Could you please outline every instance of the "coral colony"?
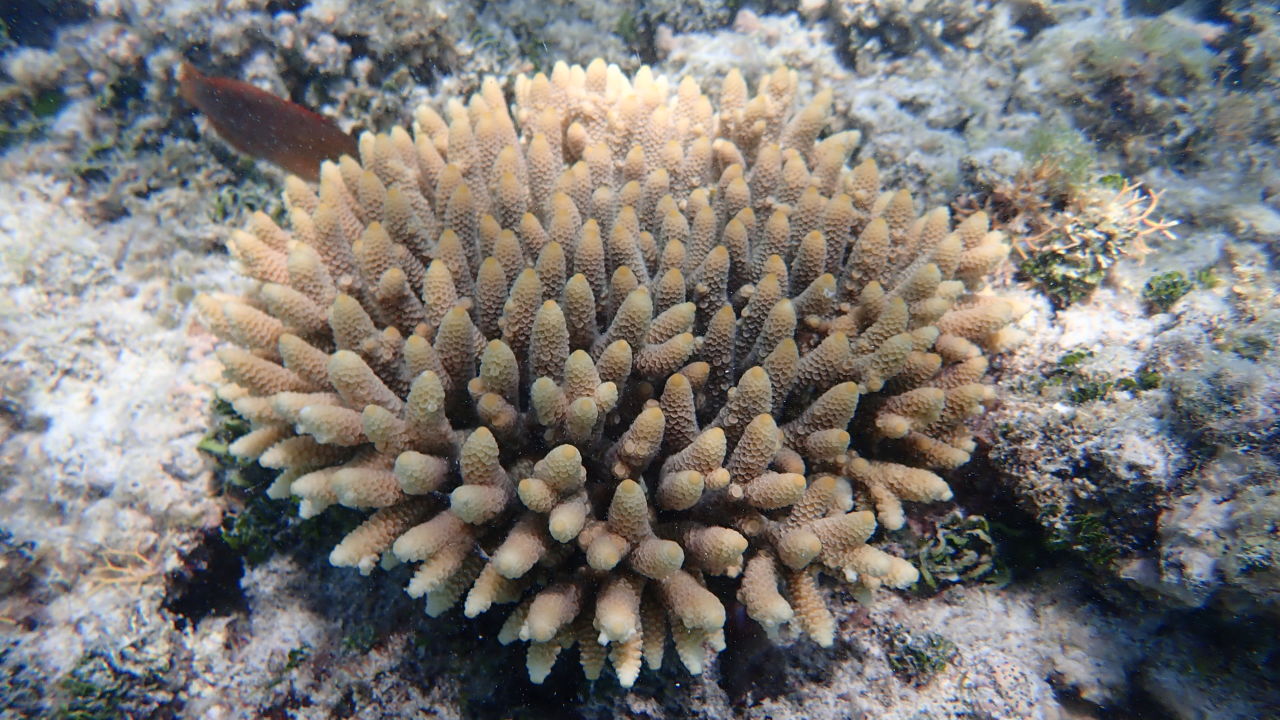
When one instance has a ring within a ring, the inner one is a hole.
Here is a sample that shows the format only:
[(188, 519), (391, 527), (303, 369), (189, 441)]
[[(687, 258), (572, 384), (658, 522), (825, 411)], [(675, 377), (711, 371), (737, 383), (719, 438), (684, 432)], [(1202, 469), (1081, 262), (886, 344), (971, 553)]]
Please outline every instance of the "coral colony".
[(365, 522), (335, 545), (330, 561), (365, 572), (403, 562), (417, 565), (407, 589), (433, 617), (459, 604), (468, 618), (504, 605), (500, 642), (526, 641), (529, 676), (541, 683), (562, 651), (576, 645), (584, 674), (596, 679), (608, 663), (624, 687), (662, 663), (669, 636), (683, 666), (697, 674), (724, 645), (725, 599), (708, 589), (707, 577), (725, 576), (752, 619), (774, 637), (798, 631), (824, 647), (834, 641), (835, 623), (818, 582), (820, 572), (852, 585), (860, 595), (917, 581), (913, 565), (867, 544), (880, 526), (892, 531), (904, 525), (903, 503), (947, 500), (952, 492), (937, 473), (965, 464), (974, 445), (965, 423), (994, 392), (983, 380), (989, 359), (1017, 340), (1013, 303), (978, 291), (1008, 247), (979, 211), (954, 228), (944, 208), (919, 215), (908, 192), (881, 192), (874, 162), (846, 168), (857, 133), (824, 134), (831, 94), (793, 111), (796, 74), (783, 68), (761, 79), (754, 96), (739, 72), (728, 74), (715, 102), (687, 78), (674, 87), (642, 67), (632, 79), (598, 60), (585, 68), (557, 64), (551, 74), (516, 78), (513, 107), (493, 79), (467, 102), (418, 111), (413, 130), (359, 138), (358, 157), (323, 163), (317, 190), (294, 176), (287, 181), (288, 231), (259, 212), (247, 232), (233, 232), (231, 250), (259, 285), (246, 297), (201, 297), (202, 312), (226, 345), (219, 352), (228, 382), (218, 390), (254, 428), (230, 449), (280, 472), (269, 493), (299, 498), (304, 517), (338, 504), (371, 512)]

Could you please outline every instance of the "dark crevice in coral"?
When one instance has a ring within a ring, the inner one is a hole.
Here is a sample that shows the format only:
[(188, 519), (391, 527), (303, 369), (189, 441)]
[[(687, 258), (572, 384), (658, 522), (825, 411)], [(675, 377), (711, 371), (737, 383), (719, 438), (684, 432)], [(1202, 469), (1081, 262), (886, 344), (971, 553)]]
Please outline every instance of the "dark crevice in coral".
[(133, 69), (134, 74), (120, 75), (109, 84), (100, 104), (101, 109), (122, 112), (127, 112), (134, 108), (130, 107), (131, 103), (144, 101), (146, 93), (146, 84), (149, 79), (145, 64), (138, 62)]
[(1274, 73), (1273, 69), (1265, 54), (1259, 54), (1260, 62), (1248, 63), (1248, 44), (1253, 36), (1268, 30), (1259, 26), (1253, 18), (1246, 15), (1239, 18), (1223, 17), (1214, 21), (1227, 24), (1227, 31), (1213, 44), (1224, 60), (1220, 79), (1224, 87), (1230, 90), (1247, 91), (1257, 90), (1261, 84), (1270, 79)]
[(243, 557), (229, 546), (216, 530), (205, 534), (200, 544), (183, 558), (183, 566), (168, 576), (162, 608), (172, 614), (174, 625), (181, 630), (196, 625), (203, 619), (210, 616), (223, 616), (246, 611), (248, 606), (240, 582), (244, 572)]
[(56, 598), (57, 592), (49, 587), (49, 569), (33, 541), (16, 542), (6, 528), (0, 527), (0, 617), (5, 617), (11, 628), (25, 632), (34, 632), (44, 623), (45, 608)]
[(853, 46), (851, 32), (848, 27), (832, 21), (828, 26), (829, 42), (834, 51), (836, 57), (845, 70), (856, 71), (856, 52)]
[[(988, 519), (1000, 562), (1009, 569), (1009, 578), (1015, 582), (1057, 575), (1071, 579), (1067, 584), (1086, 597), (1084, 602), (1127, 617), (1138, 617), (1155, 609), (1146, 608), (1147, 601), (1130, 586), (1116, 581), (1110, 565), (1121, 558), (1149, 555), (1155, 551), (1155, 517), (1163, 508), (1151, 487), (1152, 497), (1075, 504), (1048, 515), (1048, 506), (1038, 506), (1020, 493), (1018, 482), (990, 456), (991, 444), (984, 438), (969, 464), (947, 478), (955, 494), (955, 501), (970, 513), (980, 513)], [(1087, 468), (1078, 467), (1070, 474), (1074, 477), (1089, 477)], [(1116, 482), (1095, 479), (1099, 486), (1114, 486)], [(1133, 508), (1123, 515), (1108, 508)]]
[(25, 402), (20, 398), (0, 396), (0, 438), (5, 438), (12, 433), (21, 432), (42, 433), (47, 430), (51, 422), (49, 416), (31, 414)]
[(1228, 24), (1233, 20), (1226, 7), (1228, 0), (1202, 0), (1201, 2), (1190, 5), (1195, 11), (1195, 17), (1200, 20), (1216, 24)]
[(908, 56), (923, 44), (927, 44), (932, 48), (936, 46), (937, 42), (931, 35), (919, 28), (914, 20), (909, 20), (895, 15), (889, 17), (874, 31), (873, 36), (879, 38), (885, 51), (894, 56)]
[(310, 109), (315, 110), (307, 101), (307, 92), (310, 84), (324, 81), (317, 77), (313, 69), (307, 68), (304, 62), (300, 59), (295, 62), (290, 62), (295, 58), (286, 58), (280, 69), (280, 77), (287, 90), (289, 100)]
[[(332, 566), (317, 547), (299, 547), (289, 553), (299, 567), (283, 590), (288, 597), (297, 598), (310, 613), (332, 617), (338, 628), (310, 651), (316, 673), (338, 656), (361, 655), (377, 649), (392, 648), (399, 641), (407, 646), (401, 662), (392, 671), (400, 682), (455, 697), (465, 718), (565, 718), (563, 708), (580, 706), (589, 690), (587, 682), (582, 678), (576, 651), (566, 651), (542, 686), (528, 681), (523, 644), (500, 645), (494, 640), (506, 619), (506, 612), (489, 612), (470, 620), (456, 608), (435, 619), (424, 614), (418, 600), (409, 597), (403, 590), (413, 572), (405, 565), (366, 578)], [(362, 701), (349, 694), (338, 702), (328, 717), (349, 718)], [(265, 717), (294, 717), (281, 704), (262, 709)], [(603, 691), (617, 687), (607, 680), (596, 685)], [(326, 533), (330, 543), (345, 533)], [(295, 526), (311, 524), (316, 519), (291, 523)]]
[(84, 22), (94, 15), (88, 4), (74, 0), (8, 0), (0, 6), (0, 18), (9, 39), (17, 45), (38, 47), (48, 49), (53, 48), (57, 34), (63, 27)]
[[(456, 610), (434, 619), (422, 616), (420, 608), (416, 608), (418, 637), (431, 639), (422, 643), (424, 655), (416, 664), (416, 672), (425, 677), (445, 674), (455, 679), (462, 709), (466, 716), (477, 719), (495, 717), (538, 717), (542, 711), (552, 718), (559, 703), (574, 701), (578, 687), (587, 685), (580, 672), (567, 672), (578, 669), (576, 652), (566, 652), (542, 686), (533, 685), (528, 679), (523, 645), (513, 644), (502, 646), (495, 639), (505, 620), (506, 612), (489, 612), (469, 620)], [(477, 651), (475, 640), (483, 637), (484, 648)], [(455, 646), (459, 651), (449, 652)]]
[(355, 689), (349, 689), (333, 707), (327, 717), (334, 719), (355, 717), (358, 705), (355, 698)]
[(557, 664), (549, 677), (540, 685), (529, 683), (523, 678), (520, 667), (511, 667), (507, 678), (513, 680), (512, 685), (522, 686), (520, 692), (507, 695), (506, 702), (495, 702), (492, 696), (484, 697), (482, 702), (471, 702), (467, 708), (469, 717), (479, 719), (503, 716), (513, 718), (572, 718), (578, 715), (571, 709), (580, 704), (586, 683), (582, 678), (576, 650), (565, 652), (566, 658)]
[(631, 18), (630, 23), (620, 23), (619, 27), (615, 29), (615, 33), (623, 39), (628, 49), (634, 53), (643, 64), (656, 64), (660, 59), (656, 45), (656, 28), (666, 20), (662, 15), (653, 16), (646, 12), (640, 12)]
[(901, 99), (899, 104), (903, 111), (911, 115), (918, 117), (923, 113), (930, 109), (930, 103), (921, 100), (909, 99)]
[[(1280, 648), (1274, 641), (1278, 628), (1276, 618), (1224, 615), (1221, 608), (1202, 608), (1170, 613), (1163, 617), (1155, 635), (1189, 651), (1191, 655), (1175, 657), (1172, 661), (1190, 663), (1201, 684), (1188, 687), (1182, 697), (1197, 698), (1206, 688), (1212, 691), (1215, 683), (1244, 683), (1258, 689), (1255, 697), (1266, 700), (1265, 714), (1250, 717), (1280, 718), (1280, 697), (1274, 679), (1280, 676)], [(1161, 684), (1157, 678), (1172, 659), (1163, 652), (1171, 646), (1156, 646), (1132, 670), (1127, 696), (1112, 707), (1098, 708), (1095, 716), (1101, 720), (1162, 720), (1171, 716), (1168, 694), (1154, 694), (1149, 686)]]
[(1249, 400), (1258, 394), (1255, 377), (1248, 372), (1228, 366), (1197, 373), (1175, 373), (1169, 379), (1173, 415), (1170, 421), (1173, 430), (1199, 462), (1206, 463), (1219, 456), (1224, 448), (1233, 448), (1249, 459), (1256, 471), (1280, 464), (1280, 421), (1271, 413), (1260, 413)]
[(249, 566), (260, 565), (279, 553), (284, 553), (304, 564), (317, 555), (325, 556), (336, 538), (341, 537), (356, 527), (363, 518), (358, 512), (347, 508), (336, 508), (312, 518), (302, 519), (297, 517), (295, 504), (289, 500), (273, 500), (265, 495), (266, 483), (261, 478), (269, 472), (255, 464), (240, 470), (239, 481), (255, 483), (255, 487), (247, 489), (232, 485), (227, 491), (228, 511), (221, 528), (222, 538)]
[(1023, 30), (1026, 34), (1024, 40), (1029, 41), (1033, 39), (1042, 31), (1057, 24), (1057, 20), (1046, 6), (1038, 2), (1020, 2), (1014, 4), (1010, 9), (1011, 15), (1010, 20), (1014, 26)]
[(736, 706), (746, 706), (764, 699), (776, 698), (785, 694), (789, 688), (785, 680), (786, 674), (776, 670), (786, 667), (787, 661), (784, 651), (772, 642), (758, 623), (748, 617), (744, 605), (736, 601), (726, 603), (727, 616), (725, 628), (726, 648), (719, 656), (719, 684)]
[(370, 49), (368, 37), (360, 34), (335, 34), (335, 38), (341, 43), (345, 44), (350, 47), (352, 60), (367, 57), (373, 57), (374, 53)]
[(1134, 94), (1133, 85), (1127, 77), (1109, 78), (1097, 88), (1093, 110), (1101, 109), (1102, 113), (1096, 116), (1084, 108), (1077, 108), (1077, 118), (1081, 125), (1092, 130), (1094, 140), (1102, 144), (1118, 145), (1133, 136), (1153, 134), (1159, 129), (1156, 119), (1145, 114)]
[[(1129, 688), (1129, 695), (1121, 705), (1113, 708), (1099, 709), (1095, 708), (1095, 716), (1100, 720), (1165, 720), (1170, 717), (1169, 710), (1165, 707), (1160, 705), (1153, 694), (1138, 683), (1134, 683)], [(1064, 702), (1064, 707), (1073, 707)], [(1059, 697), (1060, 703), (1063, 698)]]
[(1170, 3), (1166, 0), (1125, 0), (1124, 5), (1124, 14), (1129, 17), (1154, 17), (1164, 13), (1170, 9)]
[(1165, 0), (1124, 0), (1124, 14), (1129, 17), (1157, 17), (1169, 12), (1174, 11), (1194, 20), (1218, 23), (1224, 23), (1229, 21), (1224, 11), (1223, 3), (1218, 0), (1192, 0), (1188, 2), (1176, 3)]
[(310, 4), (309, 0), (272, 0), (267, 3), (266, 8), (267, 12), (273, 15), (282, 12), (288, 12), (295, 13), (299, 12), (305, 8)]
[(264, 720), (290, 720), (294, 718), (304, 716), (298, 711), (305, 707), (311, 707), (314, 703), (308, 698), (301, 698), (292, 688), (283, 699), (267, 707), (260, 709), (260, 717)]
[(1135, 685), (1131, 686), (1128, 697), (1123, 702), (1105, 706), (1100, 706), (1081, 697), (1079, 687), (1064, 685), (1062, 679), (1055, 674), (1047, 678), (1054, 695), (1055, 700), (1074, 717), (1088, 717), (1097, 720), (1163, 720), (1168, 717), (1167, 711), (1154, 705), (1142, 690)]
[(434, 60), (426, 63), (410, 63), (407, 68), (410, 75), (416, 84), (427, 86), (433, 86), (438, 77), (449, 72), (449, 67), (442, 65), (438, 65)]
[(1065, 555), (1048, 550), (1048, 538), (1040, 523), (1020, 506), (1010, 484), (1006, 482), (992, 482), (1002, 475), (991, 459), (989, 443), (982, 441), (972, 456), (970, 462), (946, 478), (953, 491), (956, 503), (971, 514), (978, 514), (987, 518), (1000, 560), (1009, 568), (1011, 580), (1023, 580), (1048, 569), (1060, 566), (1066, 559)]

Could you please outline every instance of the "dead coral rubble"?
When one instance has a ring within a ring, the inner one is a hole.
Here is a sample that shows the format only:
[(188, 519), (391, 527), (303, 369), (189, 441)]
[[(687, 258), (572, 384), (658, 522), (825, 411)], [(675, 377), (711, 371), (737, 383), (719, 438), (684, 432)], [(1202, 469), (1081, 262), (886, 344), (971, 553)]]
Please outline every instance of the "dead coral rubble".
[(992, 395), (984, 352), (998, 352), (1013, 340), (1011, 303), (974, 292), (1008, 248), (979, 212), (955, 228), (943, 208), (919, 216), (907, 192), (880, 192), (875, 163), (845, 168), (856, 134), (822, 135), (831, 102), (827, 92), (793, 113), (796, 73), (782, 69), (762, 79), (754, 96), (739, 73), (726, 76), (716, 104), (689, 78), (675, 87), (643, 67), (632, 79), (600, 61), (516, 80), (513, 114), (497, 82), (489, 79), (469, 102), (418, 111), (414, 130), (360, 138), (360, 157), (324, 165), (318, 191), (293, 177), (286, 185), (291, 231), (258, 214), (247, 232), (233, 232), (230, 248), (260, 285), (249, 297), (202, 297), (206, 322), (228, 343), (219, 353), (229, 381), (218, 390), (255, 428), (230, 449), (281, 472), (270, 494), (298, 496), (304, 516), (337, 504), (373, 511), (366, 522), (336, 545), (330, 561), (366, 572), (400, 562), (418, 565), (407, 589), (435, 616), (460, 603), (469, 618), (500, 604), (511, 605), (500, 641), (527, 640), (529, 676), (542, 682), (561, 651), (577, 644), (584, 673), (595, 679), (609, 662), (622, 685), (632, 685), (642, 665), (661, 666), (668, 635), (685, 667), (696, 674), (724, 643), (725, 606), (706, 586), (707, 575), (735, 577), (748, 614), (773, 634), (792, 624), (822, 646), (833, 643), (835, 625), (816, 578), (826, 572), (866, 590), (915, 582), (916, 568), (867, 544), (879, 524), (894, 530), (904, 523), (902, 502), (947, 500), (952, 492), (936, 473), (965, 463), (974, 444), (963, 423)]

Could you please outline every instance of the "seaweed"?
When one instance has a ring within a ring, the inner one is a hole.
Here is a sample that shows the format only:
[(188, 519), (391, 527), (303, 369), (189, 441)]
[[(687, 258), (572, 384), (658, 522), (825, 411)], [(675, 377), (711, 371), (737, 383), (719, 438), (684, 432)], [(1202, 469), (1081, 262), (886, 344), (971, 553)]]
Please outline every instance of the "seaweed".
[(150, 651), (144, 644), (137, 647), (129, 647), (115, 654), (94, 650), (85, 653), (71, 670), (56, 683), (63, 700), (52, 715), (59, 720), (115, 720), (119, 718), (171, 717), (170, 706), (176, 702), (171, 684), (172, 657)]
[(1163, 381), (1161, 373), (1142, 366), (1131, 375), (1115, 377), (1092, 370), (1087, 370), (1082, 366), (1095, 355), (1089, 349), (1079, 348), (1064, 354), (1046, 374), (1045, 383), (1050, 386), (1061, 386), (1067, 399), (1076, 405), (1106, 399), (1113, 390), (1137, 392), (1159, 388)]
[(955, 643), (941, 635), (929, 632), (917, 633), (910, 632), (901, 626), (895, 626), (885, 633), (885, 646), (886, 659), (893, 672), (906, 682), (917, 687), (926, 685), (950, 664), (959, 652)]
[(1181, 270), (1175, 270), (1153, 276), (1145, 283), (1142, 292), (1142, 297), (1150, 313), (1160, 313), (1167, 312), (1176, 302), (1193, 289), (1193, 284)]
[(916, 587), (922, 592), (933, 592), (945, 585), (973, 582), (986, 582), (1001, 586), (1009, 581), (1009, 572), (999, 557), (998, 550), (987, 519), (981, 515), (967, 515), (956, 508), (940, 519), (917, 553), (916, 558), (922, 581)]

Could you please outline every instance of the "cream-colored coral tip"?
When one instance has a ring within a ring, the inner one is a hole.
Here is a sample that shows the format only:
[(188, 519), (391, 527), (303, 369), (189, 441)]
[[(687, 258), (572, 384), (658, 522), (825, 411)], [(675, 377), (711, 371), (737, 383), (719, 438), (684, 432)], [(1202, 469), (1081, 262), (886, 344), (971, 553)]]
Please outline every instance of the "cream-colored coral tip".
[(759, 414), (745, 428), (727, 464), (727, 469), (734, 482), (747, 483), (759, 476), (772, 461), (782, 446), (783, 437), (773, 417), (768, 414)]
[(522, 503), (531, 510), (541, 513), (550, 513), (556, 504), (557, 495), (545, 481), (539, 478), (524, 478), (518, 483), (517, 492)]
[(546, 300), (535, 315), (530, 341), (531, 371), (535, 377), (556, 376), (562, 371), (569, 353), (570, 338), (565, 316), (558, 303), (553, 300)]
[(664, 579), (684, 565), (685, 557), (683, 548), (676, 542), (653, 537), (649, 537), (640, 542), (633, 550), (629, 557), (631, 567), (640, 574), (656, 580)]
[(805, 453), (807, 457), (816, 461), (834, 461), (842, 457), (848, 449), (851, 438), (849, 432), (843, 429), (830, 429), (817, 432), (810, 435), (805, 442)]
[(640, 595), (636, 582), (622, 575), (618, 575), (610, 579), (597, 597), (594, 627), (600, 632), (599, 641), (602, 644), (627, 641), (640, 632)]
[(660, 448), (665, 424), (665, 418), (660, 408), (654, 405), (641, 412), (611, 450), (614, 476), (618, 478), (625, 478), (637, 475), (644, 470)]
[(822, 430), (846, 427), (852, 418), (858, 404), (860, 392), (858, 384), (853, 382), (845, 382), (837, 385), (825, 392), (804, 411), (801, 416), (787, 426), (788, 435), (797, 437)]
[(581, 349), (576, 349), (566, 358), (564, 368), (564, 381), (563, 386), (566, 394), (574, 398), (587, 396), (591, 395), (600, 383), (600, 377), (595, 363), (587, 352)]
[(511, 403), (517, 399), (520, 374), (515, 354), (507, 344), (500, 340), (491, 340), (486, 346), (480, 358), (479, 374), (473, 382), (478, 381), (479, 392), (489, 392), (498, 394)]
[(493, 485), (496, 481), (496, 476), (504, 473), (499, 464), (499, 451), (497, 443), (491, 431), (484, 427), (479, 427), (469, 435), (462, 447), (459, 463), (463, 482), (468, 484), (483, 485)]
[(746, 484), (743, 490), (743, 499), (754, 507), (765, 510), (774, 510), (794, 504), (802, 497), (806, 486), (806, 480), (804, 475), (793, 473), (781, 473), (772, 472), (763, 474)]
[(488, 522), (501, 513), (506, 504), (507, 498), (502, 489), (490, 486), (467, 484), (454, 489), (450, 494), (450, 511), (469, 524), (478, 525)]
[(776, 546), (779, 558), (786, 566), (794, 570), (807, 566), (822, 550), (821, 541), (815, 532), (807, 528), (800, 528), (789, 532), (779, 539)]
[(806, 527), (818, 537), (824, 551), (833, 552), (843, 549), (864, 544), (872, 535), (876, 527), (875, 518), (871, 512), (859, 511), (823, 518), (809, 523)]
[(701, 527), (690, 529), (684, 536), (684, 543), (691, 562), (709, 573), (735, 575), (741, 570), (743, 554), (748, 546), (748, 541), (742, 534), (735, 530), (723, 527)]
[(428, 427), (443, 419), (445, 396), (444, 388), (439, 375), (433, 371), (427, 370), (422, 373), (413, 381), (408, 398), (406, 416), (412, 422), (422, 427)]
[(726, 616), (724, 607), (714, 594), (683, 570), (676, 570), (660, 582), (660, 588), (670, 611), (686, 629), (717, 630), (723, 627)]
[(475, 617), (487, 610), (495, 603), (508, 603), (519, 599), (522, 589), (519, 583), (509, 580), (498, 573), (491, 565), (486, 565), (467, 594), (464, 605), (464, 615), (470, 618)]
[(398, 537), (393, 544), (392, 551), (398, 559), (404, 562), (416, 562), (421, 561), (435, 554), (448, 545), (466, 540), (470, 534), (465, 525), (459, 518), (448, 512), (443, 512), (436, 515), (429, 520), (410, 529)]
[(356, 508), (383, 508), (390, 507), (404, 499), (404, 494), (394, 476), (390, 471), (377, 468), (345, 467), (334, 473), (331, 483), (331, 487), (340, 503), (345, 506)]
[(584, 527), (589, 508), (584, 498), (563, 502), (553, 508), (548, 519), (548, 532), (557, 542), (566, 543), (575, 539)]
[(520, 632), (521, 638), (535, 642), (550, 642), (561, 628), (567, 625), (578, 613), (582, 589), (575, 584), (561, 584), (544, 589), (536, 595)]
[(399, 411), (402, 405), (400, 398), (390, 390), (359, 355), (348, 350), (339, 350), (331, 356), (328, 365), (329, 380), (350, 407), (361, 410), (368, 405), (380, 405), (392, 411)]
[(599, 405), (592, 398), (578, 398), (569, 405), (566, 415), (565, 426), (570, 440), (579, 443), (585, 443), (590, 437), (600, 417)]
[(311, 383), (291, 370), (237, 347), (224, 347), (217, 351), (218, 360), (223, 364), (225, 374), (231, 382), (259, 395), (268, 395), (288, 391), (307, 392), (317, 390)]
[(523, 577), (543, 555), (548, 550), (541, 529), (541, 521), (534, 516), (525, 516), (515, 527), (500, 546), (495, 550), (491, 558), (492, 565), (497, 572), (508, 579), (517, 579)]
[(713, 427), (702, 432), (683, 450), (669, 458), (662, 468), (662, 475), (690, 471), (709, 473), (720, 467), (725, 455), (727, 442), (723, 428)]
[(368, 575), (377, 563), (380, 556), (390, 548), (395, 538), (422, 517), (426, 507), (420, 503), (404, 503), (377, 511), (357, 528), (347, 535), (330, 553), (330, 562), (336, 567), (358, 567), (362, 574)]
[(664, 475), (660, 482), (658, 493), (658, 502), (663, 509), (672, 510), (686, 510), (694, 506), (701, 497), (705, 487), (705, 476), (700, 472), (693, 470), (685, 470)]
[(364, 436), (373, 442), (377, 451), (391, 455), (397, 454), (410, 443), (409, 428), (399, 415), (379, 405), (368, 405), (361, 414)]
[(594, 402), (597, 408), (604, 412), (610, 412), (616, 407), (618, 400), (618, 390), (617, 385), (613, 382), (603, 382), (597, 386), (593, 394)]
[(546, 456), (535, 465), (535, 474), (547, 482), (548, 486), (559, 493), (567, 492), (581, 486), (586, 480), (586, 472), (582, 464), (582, 455), (574, 445), (560, 445), (547, 452)]
[(731, 481), (731, 477), (728, 470), (724, 468), (718, 468), (705, 476), (704, 480), (706, 489), (711, 490), (721, 490), (727, 487)]
[(788, 579), (788, 587), (792, 605), (802, 628), (809, 637), (821, 647), (829, 647), (834, 644), (835, 629), (835, 620), (823, 601), (811, 570), (799, 570), (791, 573)]
[(910, 563), (902, 559), (889, 555), (890, 568), (882, 577), (883, 582), (891, 587), (898, 588), (904, 588), (914, 584), (919, 578), (919, 571)]
[(312, 405), (304, 408), (299, 412), (297, 426), (299, 431), (312, 436), (320, 443), (335, 445), (351, 446), (358, 445), (366, 441), (361, 413), (348, 408), (330, 405)]
[(396, 458), (393, 472), (401, 488), (405, 493), (413, 495), (424, 495), (438, 490), (448, 478), (449, 464), (445, 459), (413, 451), (405, 451)]
[(762, 625), (766, 630), (771, 632), (794, 618), (794, 611), (778, 590), (779, 579), (776, 566), (772, 557), (765, 553), (758, 553), (747, 562), (743, 575), (738, 596), (747, 608), (748, 615)]
[(621, 561), (628, 549), (628, 545), (625, 539), (612, 533), (605, 532), (594, 538), (587, 547), (586, 554), (588, 565), (598, 571), (610, 571)]
[(610, 530), (629, 540), (638, 541), (649, 533), (649, 510), (644, 491), (638, 483), (628, 478), (619, 483), (614, 492), (613, 497), (608, 509), (608, 522)]
[(257, 459), (264, 455), (274, 446), (288, 435), (288, 430), (280, 426), (269, 426), (253, 430), (232, 442), (228, 447), (228, 451), (232, 456), (247, 460)]
[(530, 388), (530, 404), (536, 415), (537, 421), (542, 425), (548, 427), (556, 427), (563, 417), (566, 409), (564, 393), (551, 377), (541, 377), (534, 381)]
[(883, 436), (891, 439), (900, 438), (906, 435), (911, 429), (911, 423), (910, 419), (896, 414), (885, 413), (878, 416), (876, 420), (876, 429)]

